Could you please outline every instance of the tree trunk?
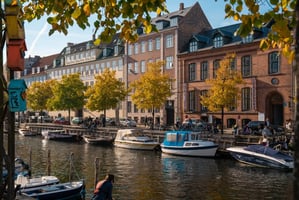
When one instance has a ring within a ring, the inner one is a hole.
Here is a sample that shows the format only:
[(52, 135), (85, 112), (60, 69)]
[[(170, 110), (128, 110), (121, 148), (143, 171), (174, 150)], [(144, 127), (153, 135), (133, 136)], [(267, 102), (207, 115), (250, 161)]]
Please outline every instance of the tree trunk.
[(70, 115), (71, 109), (69, 107), (68, 112), (68, 117), (69, 125), (71, 124), (71, 120), (70, 117), (71, 119)]
[(154, 105), (152, 108), (152, 119), (151, 128), (153, 131), (155, 122), (154, 114), (155, 116)]
[(293, 199), (299, 199), (299, 148), (299, 106), (298, 102), (299, 98), (299, 86), (298, 88), (299, 80), (299, 73), (298, 69), (299, 59), (299, 12), (299, 3), (297, 0), (295, 9), (296, 19), (295, 41), (295, 64), (293, 67), (294, 76), (295, 92), (295, 125), (294, 130), (295, 128), (295, 136), (294, 140), (295, 144), (294, 163), (294, 167), (293, 174), (294, 172), (293, 191), (293, 195), (294, 193)]
[(224, 108), (222, 105), (221, 112), (221, 134), (225, 133), (224, 132), (223, 122), (224, 120)]

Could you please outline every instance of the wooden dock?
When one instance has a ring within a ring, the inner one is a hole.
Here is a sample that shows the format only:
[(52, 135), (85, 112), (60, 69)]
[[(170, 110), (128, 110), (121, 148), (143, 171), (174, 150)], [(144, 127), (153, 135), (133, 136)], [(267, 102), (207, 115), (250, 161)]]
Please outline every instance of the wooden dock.
[[(82, 136), (85, 134), (102, 134), (116, 136), (117, 130), (125, 127), (99, 127), (93, 130), (86, 128), (74, 125), (59, 125), (51, 123), (26, 123), (21, 125), (29, 127), (32, 132), (35, 132), (40, 135), (42, 130), (52, 130), (63, 129), (70, 134), (74, 134), (78, 136)], [(214, 142), (219, 145), (219, 150), (224, 150), (229, 147), (233, 146), (237, 146), (253, 144), (258, 144), (259, 140), (260, 140), (261, 136), (249, 135), (233, 135), (231, 129), (224, 130), (224, 134), (219, 133), (215, 134), (214, 133), (204, 132), (201, 134), (203, 139), (209, 140)], [(160, 143), (163, 143), (164, 135), (165, 131), (157, 130), (145, 129), (142, 127), (136, 127), (142, 129), (143, 129), (143, 133), (149, 136), (154, 139)], [(281, 137), (281, 134), (272, 137), (273, 140), (276, 137)]]

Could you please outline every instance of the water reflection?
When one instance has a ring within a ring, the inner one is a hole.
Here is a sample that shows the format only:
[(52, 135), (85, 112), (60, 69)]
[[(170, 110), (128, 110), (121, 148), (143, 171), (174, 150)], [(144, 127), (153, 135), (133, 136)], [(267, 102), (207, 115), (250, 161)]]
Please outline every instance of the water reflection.
[(16, 136), (16, 154), (25, 160), (29, 160), (29, 150), (32, 149), (32, 166), (33, 174), (38, 175), (46, 174), (47, 158), (48, 151), (50, 150), (52, 165), (51, 167), (52, 175), (58, 176), (62, 182), (68, 181), (70, 168), (69, 165), (70, 154), (74, 152), (74, 165), (76, 168), (73, 178), (80, 177), (86, 180), (88, 194), (91, 195), (94, 186), (95, 164), (95, 158), (99, 158), (100, 162), (99, 167), (99, 177), (102, 178), (109, 172), (115, 174), (115, 186), (113, 192), (115, 200), (186, 200), (232, 200), (255, 199), (290, 199), (292, 185), (292, 173), (281, 172), (276, 170), (254, 168), (242, 165), (232, 159), (222, 158), (212, 159), (188, 157), (179, 157), (167, 155), (152, 151), (140, 151), (109, 147), (103, 147), (90, 145), (82, 143), (66, 143), (42, 140), (40, 137), (26, 137)]

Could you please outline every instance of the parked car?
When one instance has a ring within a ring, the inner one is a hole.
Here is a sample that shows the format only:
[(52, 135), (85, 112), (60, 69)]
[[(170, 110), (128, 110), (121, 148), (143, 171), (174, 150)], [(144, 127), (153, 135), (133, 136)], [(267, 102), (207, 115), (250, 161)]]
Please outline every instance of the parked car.
[(83, 118), (81, 117), (73, 117), (71, 121), (71, 123), (75, 125), (79, 125), (83, 123)]
[(114, 118), (106, 118), (106, 125), (109, 126), (115, 126), (116, 124), (116, 122)]
[(128, 127), (136, 127), (137, 125), (136, 121), (131, 119), (121, 118), (119, 122), (120, 122), (120, 125)]
[(53, 123), (57, 124), (68, 125), (71, 123), (63, 117), (58, 117), (54, 119)]
[(41, 123), (52, 123), (53, 119), (49, 116), (39, 116), (38, 118), (38, 122)]

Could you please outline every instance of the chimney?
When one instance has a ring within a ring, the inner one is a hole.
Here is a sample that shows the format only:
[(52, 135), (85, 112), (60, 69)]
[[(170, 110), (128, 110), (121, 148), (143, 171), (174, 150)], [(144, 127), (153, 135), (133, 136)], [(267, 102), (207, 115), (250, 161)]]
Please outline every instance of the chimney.
[(179, 11), (180, 9), (180, 11), (184, 10), (184, 3), (180, 3)]

